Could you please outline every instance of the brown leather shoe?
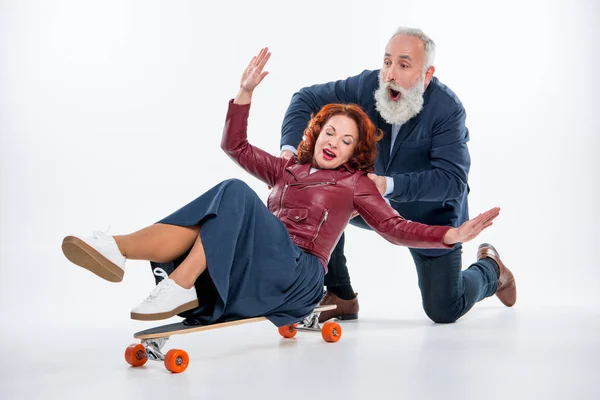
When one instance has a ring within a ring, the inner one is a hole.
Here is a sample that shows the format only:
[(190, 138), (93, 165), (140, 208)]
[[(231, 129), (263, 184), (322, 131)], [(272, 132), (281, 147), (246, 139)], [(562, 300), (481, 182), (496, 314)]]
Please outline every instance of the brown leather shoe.
[(495, 261), (499, 268), (500, 274), (499, 272), (498, 287), (496, 293), (496, 295), (505, 306), (512, 307), (516, 302), (517, 295), (515, 279), (512, 272), (503, 264), (497, 251), (491, 244), (483, 243), (478, 247), (477, 259), (479, 260), (486, 257)]
[[(359, 309), (358, 298), (356, 297), (350, 300), (344, 300), (333, 293), (329, 292), (326, 292), (320, 304), (321, 305), (329, 305), (333, 304), (338, 305), (336, 309), (321, 312), (319, 318), (319, 322), (323, 322), (334, 317), (340, 320), (354, 320), (358, 319), (358, 313)], [(354, 294), (358, 296), (358, 293)]]

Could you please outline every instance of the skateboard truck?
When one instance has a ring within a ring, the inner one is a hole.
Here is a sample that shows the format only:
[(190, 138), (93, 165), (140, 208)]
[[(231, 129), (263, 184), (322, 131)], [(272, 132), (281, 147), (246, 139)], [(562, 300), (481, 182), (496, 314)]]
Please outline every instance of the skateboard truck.
[[(125, 359), (133, 368), (142, 366), (149, 360), (162, 361), (166, 369), (174, 373), (184, 372), (189, 363), (189, 355), (182, 349), (172, 349), (163, 354), (162, 349), (167, 341), (172, 335), (188, 333), (267, 320), (264, 316), (201, 326), (187, 326), (182, 323), (178, 323), (166, 325), (135, 333), (134, 338), (140, 339), (141, 343), (132, 344), (125, 350)], [(319, 306), (299, 323), (278, 327), (279, 334), (285, 338), (292, 338), (300, 331), (321, 332), (322, 338), (327, 342), (336, 342), (341, 338), (342, 332), (341, 326), (337, 322), (327, 321), (321, 327), (319, 320), (320, 312), (336, 308), (335, 304), (328, 306)]]
[(149, 339), (142, 339), (141, 342), (144, 345), (148, 359), (156, 361), (164, 361), (165, 357), (161, 350), (169, 338), (170, 337), (161, 337), (163, 338)]
[(302, 323), (295, 328), (300, 331), (320, 331), (323, 329), (319, 323), (319, 318), (321, 311), (315, 311), (309, 315), (304, 319)]

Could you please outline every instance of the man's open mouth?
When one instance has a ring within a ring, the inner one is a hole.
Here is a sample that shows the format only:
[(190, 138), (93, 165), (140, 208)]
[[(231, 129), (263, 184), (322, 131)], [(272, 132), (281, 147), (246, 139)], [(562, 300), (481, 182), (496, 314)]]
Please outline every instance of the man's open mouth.
[(390, 87), (388, 88), (388, 92), (390, 100), (394, 101), (398, 101), (400, 99), (401, 95), (401, 93), (400, 92), (395, 90)]
[(335, 153), (327, 149), (323, 149), (323, 156), (327, 161), (331, 160), (336, 157)]

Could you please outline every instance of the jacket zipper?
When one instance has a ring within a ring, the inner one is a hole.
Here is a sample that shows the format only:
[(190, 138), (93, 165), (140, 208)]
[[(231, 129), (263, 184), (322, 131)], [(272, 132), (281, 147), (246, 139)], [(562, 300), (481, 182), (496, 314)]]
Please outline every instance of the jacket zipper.
[(290, 185), (286, 183), (284, 186), (280, 199), (279, 218), (281, 215), (281, 213), (283, 209), (283, 200), (285, 193)]
[(319, 224), (316, 231), (315, 235), (313, 239), (313, 243), (316, 240), (320, 232), (320, 230), (322, 226), (326, 221), (328, 217), (328, 213), (329, 213), (328, 209), (325, 209), (325, 214), (323, 218)]
[(334, 185), (335, 183), (336, 182), (331, 182), (327, 181), (329, 182), (316, 182), (308, 184), (304, 183), (299, 183), (295, 185), (300, 185), (304, 184), (305, 186), (301, 188), (298, 189), (298, 191), (303, 190), (307, 188), (324, 185)]

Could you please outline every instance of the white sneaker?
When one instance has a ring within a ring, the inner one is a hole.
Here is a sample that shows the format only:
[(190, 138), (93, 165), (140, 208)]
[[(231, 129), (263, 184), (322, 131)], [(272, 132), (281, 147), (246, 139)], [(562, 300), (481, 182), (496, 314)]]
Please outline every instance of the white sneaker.
[(111, 282), (119, 282), (123, 280), (126, 259), (121, 253), (113, 237), (103, 232), (95, 231), (91, 237), (82, 238), (74, 236), (68, 236), (64, 238), (62, 245), (62, 250), (65, 256), (72, 262), (77, 265), (89, 270), (102, 278)]
[(139, 305), (132, 309), (131, 314), (132, 319), (145, 321), (166, 319), (188, 310), (198, 307), (199, 304), (195, 288), (186, 289), (180, 286), (167, 276), (166, 272), (160, 268), (154, 268), (155, 275), (163, 277), (163, 280), (159, 282), (147, 298)]

